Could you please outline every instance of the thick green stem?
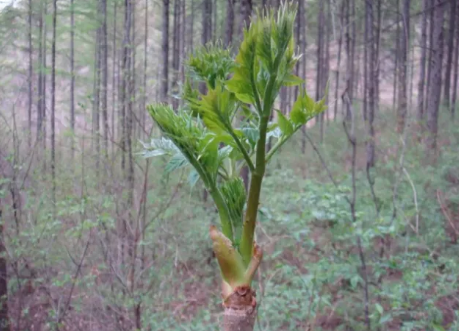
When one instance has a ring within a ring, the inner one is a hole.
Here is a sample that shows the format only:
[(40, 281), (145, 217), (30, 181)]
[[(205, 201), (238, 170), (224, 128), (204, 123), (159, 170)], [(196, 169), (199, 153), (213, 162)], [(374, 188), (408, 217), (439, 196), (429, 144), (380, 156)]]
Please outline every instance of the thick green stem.
[(263, 110), (260, 118), (259, 127), (259, 138), (256, 149), (256, 164), (255, 169), (252, 174), (250, 185), (246, 211), (241, 240), (240, 251), (245, 265), (249, 264), (252, 256), (253, 242), (262, 184), (265, 171), (266, 161), (265, 162), (267, 128), (272, 110), (274, 86), (276, 81), (278, 68), (282, 54), (279, 54), (276, 59), (274, 65), (275, 70), (273, 75), (271, 75), (266, 88), (264, 99)]
[(253, 241), (255, 228), (260, 196), (263, 177), (265, 172), (265, 151), (267, 127), (269, 119), (269, 116), (262, 116), (260, 123), (260, 137), (257, 144), (256, 159), (256, 167), (251, 179), (246, 213), (243, 228), (240, 250), (244, 262), (247, 266), (252, 258)]
[(244, 147), (239, 139), (231, 128), (230, 127), (229, 133), (236, 143), (236, 144), (243, 155), (244, 158), (251, 172), (255, 171), (255, 167), (247, 151)]
[(221, 223), (222, 228), (222, 232), (229, 240), (233, 241), (233, 231), (230, 219), (228, 208), (218, 188), (215, 187), (211, 189), (210, 188), (209, 192), (214, 201), (218, 211)]

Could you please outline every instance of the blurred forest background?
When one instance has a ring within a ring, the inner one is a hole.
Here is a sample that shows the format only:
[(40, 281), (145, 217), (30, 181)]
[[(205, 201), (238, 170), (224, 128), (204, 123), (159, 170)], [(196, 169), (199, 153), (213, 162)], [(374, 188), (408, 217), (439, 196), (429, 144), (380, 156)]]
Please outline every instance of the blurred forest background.
[[(238, 45), (244, 26), (265, 6), (279, 6), (278, 0), (17, 0), (0, 11), (0, 330), (214, 330), (220, 313), (219, 281), (208, 235), (208, 225), (218, 223), (217, 214), (199, 182), (195, 183), (185, 170), (170, 176), (167, 163), (160, 159), (141, 158), (142, 143), (159, 134), (145, 110), (147, 104), (160, 100), (178, 107), (185, 74), (184, 59), (202, 44)], [(257, 239), (266, 254), (256, 281), (259, 306), (256, 330), (459, 330), (459, 143), (459, 130), (453, 119), (457, 110), (459, 41), (459, 0), (299, 0), (295, 35), (298, 51), (304, 55), (294, 71), (305, 80), (308, 94), (322, 99), (328, 82), (328, 111), (296, 136), (270, 165), (263, 192)], [(287, 113), (299, 91), (295, 88), (283, 90), (275, 107)]]

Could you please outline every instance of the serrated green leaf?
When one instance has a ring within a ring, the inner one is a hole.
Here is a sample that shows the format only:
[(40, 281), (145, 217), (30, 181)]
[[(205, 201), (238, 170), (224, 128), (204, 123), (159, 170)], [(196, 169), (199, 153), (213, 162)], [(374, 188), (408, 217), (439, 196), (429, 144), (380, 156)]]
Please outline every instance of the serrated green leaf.
[(290, 114), (290, 118), (293, 124), (299, 125), (303, 125), (307, 122), (307, 118), (306, 113), (302, 110), (304, 109), (302, 105), (303, 103), (303, 98), (299, 97), (297, 101), (295, 103), (292, 109)]
[(254, 148), (256, 145), (259, 139), (259, 132), (258, 128), (248, 127), (241, 128), (244, 135), (248, 140), (252, 148)]
[(210, 44), (197, 48), (192, 55), (191, 55), (186, 63), (188, 74), (200, 81), (205, 81), (210, 88), (215, 88), (218, 82), (225, 80), (231, 71), (234, 65), (234, 60), (233, 60), (229, 49), (224, 49), (221, 44)]
[(278, 124), (280, 129), (284, 135), (289, 136), (293, 133), (294, 129), (292, 123), (283, 115), (281, 111), (277, 111), (278, 115)]
[(236, 93), (236, 95), (237, 99), (244, 103), (251, 104), (255, 103), (254, 102), (254, 98), (249, 94), (240, 93)]
[(233, 178), (225, 182), (224, 182), (220, 189), (228, 207), (230, 214), (232, 227), (233, 227), (234, 240), (233, 244), (236, 248), (239, 245), (242, 232), (243, 220), (243, 212), (246, 200), (246, 193), (244, 183), (241, 178)]
[(187, 179), (188, 183), (189, 184), (191, 188), (193, 188), (199, 180), (199, 175), (195, 169), (193, 169), (189, 174)]
[(296, 86), (300, 85), (304, 83), (304, 80), (303, 80), (299, 77), (293, 74), (290, 74), (284, 79), (283, 84), (285, 86)]
[(188, 165), (189, 163), (188, 161), (182, 153), (177, 153), (170, 159), (165, 168), (165, 173), (168, 174), (176, 170), (184, 167)]

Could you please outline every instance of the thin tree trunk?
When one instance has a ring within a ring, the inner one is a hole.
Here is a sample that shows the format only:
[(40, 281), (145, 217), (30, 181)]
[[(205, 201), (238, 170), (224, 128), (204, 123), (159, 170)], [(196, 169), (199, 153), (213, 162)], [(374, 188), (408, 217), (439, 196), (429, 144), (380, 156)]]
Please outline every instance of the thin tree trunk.
[(46, 154), (47, 144), (47, 113), (46, 94), (47, 76), (46, 72), (47, 68), (47, 27), (46, 23), (47, 9), (48, 4), (46, 0), (44, 2), (44, 8), (43, 15), (44, 13), (43, 30), (43, 60), (42, 69), (43, 67), (42, 86), (42, 135), (43, 153), (45, 157), (43, 159), (43, 172), (46, 172), (47, 164)]
[(364, 46), (363, 69), (363, 74), (364, 72), (363, 81), (363, 108), (362, 106), (363, 111), (362, 113), (364, 122), (368, 121), (367, 120), (368, 106), (368, 97), (369, 81), (368, 83), (369, 75), (369, 70), (371, 59), (369, 59), (371, 50), (370, 51), (372, 41), (369, 37), (369, 31), (368, 23), (369, 25), (368, 19), (369, 20), (368, 6), (372, 7), (372, 1), (365, 1), (365, 8), (364, 27), (365, 25), (364, 34)]
[(143, 102), (142, 109), (141, 109), (143, 125), (145, 125), (146, 121), (146, 115), (145, 117), (146, 112), (147, 98), (147, 84), (148, 56), (148, 39), (149, 35), (148, 22), (149, 13), (148, 10), (148, 6), (149, 0), (145, 0), (145, 17), (144, 32), (145, 30), (144, 37), (144, 64), (143, 69), (144, 73), (143, 82)]
[(429, 134), (426, 141), (429, 152), (434, 154), (437, 144), (438, 122), (438, 116), (440, 101), (442, 78), (443, 43), (443, 31), (444, 7), (442, 4), (442, 0), (434, 0), (435, 5), (433, 17), (433, 28), (432, 30), (433, 34), (431, 38), (433, 42), (431, 46), (432, 53), (431, 60), (430, 70), (432, 70), (431, 75), (431, 83), (428, 90), (429, 98), (427, 112), (427, 127)]
[[(352, 100), (351, 98), (352, 82), (353, 68), (352, 64), (353, 60), (352, 53), (351, 30), (350, 15), (350, 0), (344, 0), (346, 4), (345, 7), (345, 23), (346, 27), (345, 36), (345, 42), (346, 64), (346, 73), (345, 80), (346, 78), (345, 90), (345, 94), (347, 91), (351, 104)], [(345, 106), (345, 118), (347, 122), (351, 121), (351, 110), (349, 106)]]
[(456, 30), (455, 34), (456, 38), (455, 47), (454, 64), (453, 89), (451, 108), (451, 115), (454, 122), (456, 106), (459, 73), (458, 74), (459, 66), (459, 2), (458, 0), (456, 11)]
[[(117, 106), (116, 101), (116, 92), (118, 87), (117, 82), (117, 76), (119, 76), (119, 71), (117, 71), (118, 66), (117, 51), (117, 4), (115, 1), (114, 5), (113, 28), (113, 38), (112, 45), (113, 43), (112, 64), (112, 106), (111, 129), (111, 139), (114, 141), (116, 137), (115, 119)], [(114, 155), (115, 144), (112, 143), (112, 155)]]
[(203, 0), (202, 24), (202, 44), (205, 45), (212, 40), (212, 0)]
[(168, 98), (168, 70), (169, 66), (168, 62), (169, 58), (169, 0), (163, 0), (163, 14), (162, 37), (162, 55), (163, 59), (162, 72), (162, 81), (161, 98), (162, 102), (167, 102)]
[(368, 131), (369, 137), (366, 145), (367, 155), (367, 160), (366, 165), (367, 169), (375, 166), (375, 133), (374, 126), (375, 104), (375, 82), (377, 78), (375, 75), (377, 62), (376, 64), (375, 48), (376, 42), (374, 38), (373, 28), (374, 24), (374, 14), (373, 3), (369, 1), (366, 1), (365, 12), (366, 10), (365, 28), (367, 32), (367, 40), (366, 42), (368, 66), (367, 73), (367, 84), (365, 87), (368, 100), (367, 116), (368, 124)]
[[(428, 54), (427, 75), (427, 83), (426, 92), (430, 90), (432, 69), (431, 70), (432, 60), (433, 51), (432, 48), (433, 42), (432, 37), (433, 39), (434, 17), (434, 6), (435, 0), (429, 0), (430, 13), (429, 22), (429, 31)], [(429, 97), (430, 99), (429, 93), (425, 93), (425, 104), (427, 108), (429, 103)]]
[(0, 202), (0, 331), (10, 331), (10, 325), (8, 307), (8, 276), (7, 272), (8, 266), (6, 258), (7, 254), (5, 245), (4, 224), (5, 223), (2, 217), (2, 211), (1, 200)]
[[(306, 11), (304, 3), (303, 2), (302, 9), (302, 14), (301, 12), (303, 26), (301, 43), (300, 48), (301, 46), (301, 52), (303, 55), (301, 59), (302, 77), (300, 77), (306, 81), (307, 81), (307, 57), (306, 53), (307, 47), (307, 30)], [(306, 127), (304, 124), (301, 129), (302, 131), (302, 136), (301, 145), (302, 153), (304, 154), (306, 150)]]
[(248, 27), (250, 23), (250, 18), (252, 11), (252, 0), (241, 0), (241, 16), (243, 23), (241, 26), (241, 28)]
[(326, 107), (326, 111), (322, 113), (325, 117), (328, 125), (330, 117), (329, 96), (325, 93), (326, 91), (327, 85), (330, 79), (330, 43), (332, 18), (331, 7), (331, 0), (327, 0), (327, 16), (325, 20), (326, 24), (325, 26), (326, 30), (325, 43), (324, 52), (325, 52), (324, 56), (323, 69), (324, 72), (322, 76), (322, 94), (325, 99)]
[[(324, 14), (324, 5), (322, 0), (319, 5), (318, 18), (318, 23), (317, 46), (317, 50), (316, 54), (317, 56), (316, 79), (316, 100), (320, 99), (322, 95), (322, 81), (323, 77), (322, 76), (324, 72), (323, 69), (323, 36)], [(323, 142), (324, 118), (324, 113), (322, 112), (318, 117), (320, 124), (320, 141)]]
[(108, 134), (109, 130), (108, 113), (108, 49), (107, 26), (107, 0), (102, 0), (102, 13), (103, 17), (102, 26), (102, 92), (101, 108), (102, 113), (104, 130), (104, 137), (103, 135), (104, 143), (104, 154), (107, 160), (108, 158)]
[(404, 131), (406, 119), (407, 109), (407, 79), (408, 57), (409, 35), (409, 26), (410, 0), (403, 0), (402, 23), (402, 32), (400, 35), (400, 54), (399, 87), (398, 86), (399, 95), (398, 99), (397, 130), (398, 133), (402, 133)]
[(56, 159), (55, 155), (56, 151), (55, 140), (55, 112), (56, 90), (56, 34), (57, 12), (57, 0), (53, 0), (53, 7), (52, 30), (52, 38), (51, 55), (52, 59), (51, 88), (51, 151), (51, 163), (52, 185), (52, 192), (53, 202), (55, 205), (56, 199), (56, 174), (55, 170), (56, 164)]
[(343, 21), (344, 23), (344, 12), (345, 0), (342, 0), (341, 4), (340, 15), (340, 36), (338, 42), (338, 53), (337, 62), (335, 84), (335, 96), (333, 120), (335, 121), (337, 120), (338, 106), (338, 94), (340, 82), (340, 69), (341, 61), (342, 45), (344, 33), (345, 31)]
[(128, 29), (128, 23), (130, 19), (129, 7), (128, 2), (130, 0), (125, 0), (124, 7), (124, 26), (122, 47), (121, 70), (121, 91), (120, 96), (121, 118), (121, 144), (122, 154), (121, 167), (124, 174), (126, 167), (125, 163), (127, 127), (127, 114), (128, 112), (127, 103), (129, 99), (128, 88), (129, 90), (129, 80), (128, 76), (130, 67), (129, 68), (128, 57), (129, 43), (130, 35)]
[(396, 31), (395, 42), (396, 46), (395, 51), (395, 59), (394, 63), (393, 80), (393, 97), (392, 108), (396, 110), (397, 98), (398, 95), (397, 90), (398, 76), (399, 66), (400, 44), (400, 8), (399, 10), (400, 4), (400, 0), (396, 0)]
[(212, 21), (213, 27), (212, 25), (213, 37), (213, 42), (220, 38), (219, 32), (218, 19), (217, 4), (218, 6), (217, 0), (213, 0), (212, 6), (212, 10), (213, 16)]
[(39, 41), (38, 50), (38, 61), (39, 65), (38, 76), (38, 90), (37, 111), (37, 141), (42, 140), (43, 117), (42, 103), (43, 97), (43, 66), (42, 68), (43, 62), (43, 8), (43, 4), (40, 4), (39, 25), (39, 33), (38, 43)]
[(70, 0), (70, 18), (71, 22), (70, 33), (70, 74), (71, 78), (70, 85), (70, 124), (72, 133), (71, 142), (71, 154), (72, 160), (74, 157), (74, 140), (73, 135), (75, 131), (75, 69), (74, 42), (75, 30), (74, 11), (75, 13), (74, 4), (74, 0)]
[(134, 169), (132, 145), (133, 123), (133, 117), (134, 85), (133, 68), (132, 64), (134, 59), (132, 58), (133, 40), (131, 40), (131, 30), (135, 24), (130, 20), (134, 17), (132, 16), (133, 8), (133, 0), (125, 0), (127, 12), (126, 17), (125, 33), (126, 37), (125, 50), (126, 51), (125, 66), (127, 72), (125, 77), (128, 88), (127, 102), (126, 127), (126, 141), (128, 156), (128, 171), (127, 175), (128, 183), (128, 208), (132, 208), (134, 189)]
[(190, 0), (191, 11), (190, 20), (190, 26), (188, 40), (189, 43), (188, 48), (188, 49), (191, 54), (193, 52), (194, 42), (194, 23), (195, 9), (194, 2), (196, 0)]
[(418, 85), (418, 95), (417, 118), (420, 123), (424, 116), (424, 102), (425, 80), (426, 68), (427, 46), (427, 12), (429, 4), (429, 0), (423, 0), (423, 5), (422, 12), (423, 10), (421, 25), (421, 41), (420, 45), (421, 49), (420, 70), (419, 80)]
[(131, 65), (130, 78), (130, 90), (131, 110), (131, 135), (130, 139), (136, 136), (136, 130), (139, 129), (139, 124), (137, 120), (136, 109), (137, 98), (136, 97), (137, 84), (136, 65), (136, 17), (136, 0), (130, 0), (130, 10), (131, 14), (130, 25), (131, 35), (132, 33), (130, 44), (130, 61)]
[(375, 29), (376, 29), (375, 34), (375, 44), (376, 42), (375, 51), (375, 57), (374, 61), (375, 65), (375, 77), (374, 88), (375, 108), (375, 112), (379, 111), (379, 101), (380, 96), (379, 87), (380, 62), (379, 57), (381, 45), (381, 33), (382, 17), (381, 8), (382, 4), (382, 0), (376, 0), (377, 12), (377, 23)]
[(233, 41), (234, 20), (234, 12), (235, 0), (227, 0), (227, 14), (226, 23), (225, 42), (225, 46), (227, 47), (231, 45)]
[(444, 83), (444, 103), (447, 110), (450, 105), (451, 73), (452, 71), (453, 55), (455, 31), (456, 22), (455, 24), (456, 16), (456, 0), (450, 0), (450, 4), (449, 11), (450, 9), (449, 27), (447, 55), (445, 74)]
[(33, 92), (33, 86), (32, 82), (33, 76), (33, 56), (32, 33), (32, 0), (28, 0), (28, 53), (29, 57), (28, 78), (28, 142), (29, 146), (32, 146), (32, 114)]
[(358, 54), (356, 54), (356, 45), (357, 41), (356, 30), (356, 18), (355, 1), (357, 0), (351, 0), (351, 25), (352, 29), (351, 48), (352, 46), (351, 55), (351, 65), (352, 69), (351, 82), (351, 89), (348, 91), (351, 104), (352, 105), (354, 98), (355, 84), (358, 83), (358, 79), (355, 78), (359, 76), (356, 73), (355, 65), (355, 61), (356, 59), (358, 64)]
[[(302, 20), (302, 15), (304, 8), (304, 2), (300, 1), (298, 5), (298, 10), (296, 18), (295, 37), (297, 44), (301, 46), (302, 44), (302, 38), (304, 37), (301, 32)], [(301, 63), (300, 63), (304, 58), (304, 54), (302, 59), (296, 63), (295, 68), (295, 75), (299, 77), (300, 75)], [(294, 99), (295, 101), (298, 97), (299, 91), (300, 86), (296, 86), (294, 92)]]
[[(186, 53), (187, 39), (186, 41), (187, 33), (187, 23), (186, 6), (186, 2), (187, 1), (183, 0), (181, 2), (182, 5), (181, 10), (182, 19), (181, 24), (180, 53), (180, 57), (182, 65), (180, 67), (180, 71), (181, 81), (185, 81), (185, 67), (184, 63), (186, 59)], [(183, 104), (183, 100), (181, 100), (182, 105)]]
[[(93, 147), (95, 150), (96, 165), (96, 169), (100, 168), (99, 167), (100, 143), (100, 94), (101, 54), (101, 29), (99, 26), (96, 31), (94, 61), (95, 59), (94, 84), (94, 90), (92, 122)], [(101, 10), (101, 4), (99, 0), (98, 5), (98, 9), (97, 16), (99, 21)]]
[(181, 5), (180, 0), (174, 0), (174, 4), (173, 37), (173, 46), (172, 63), (173, 77), (171, 90), (172, 94), (172, 105), (174, 109), (177, 109), (179, 104), (177, 94), (178, 96), (179, 63), (180, 64), (179, 58), (180, 54), (180, 13)]

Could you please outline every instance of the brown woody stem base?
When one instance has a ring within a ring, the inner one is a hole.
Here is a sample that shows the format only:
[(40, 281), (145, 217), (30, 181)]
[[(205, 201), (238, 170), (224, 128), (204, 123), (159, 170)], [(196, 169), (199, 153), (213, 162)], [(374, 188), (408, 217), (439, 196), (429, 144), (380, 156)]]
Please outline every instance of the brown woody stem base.
[(253, 331), (255, 322), (256, 314), (256, 308), (248, 307), (244, 309), (239, 309), (225, 308), (223, 316), (222, 326), (221, 327), (221, 331)]

